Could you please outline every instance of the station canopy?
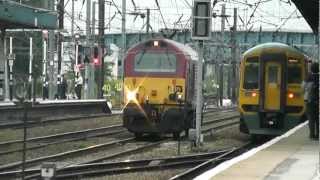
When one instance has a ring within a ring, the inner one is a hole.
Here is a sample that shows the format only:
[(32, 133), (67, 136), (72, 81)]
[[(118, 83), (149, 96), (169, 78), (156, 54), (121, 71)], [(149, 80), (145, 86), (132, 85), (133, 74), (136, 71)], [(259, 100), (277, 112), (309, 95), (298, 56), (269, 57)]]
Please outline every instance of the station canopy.
[(312, 29), (314, 33), (318, 33), (319, 21), (319, 0), (292, 0), (303, 16)]
[(0, 0), (0, 28), (3, 29), (18, 29), (22, 28), (37, 29), (56, 29), (57, 27), (57, 14), (56, 12), (45, 9), (32, 7), (12, 1), (6, 0), (7, 1)]

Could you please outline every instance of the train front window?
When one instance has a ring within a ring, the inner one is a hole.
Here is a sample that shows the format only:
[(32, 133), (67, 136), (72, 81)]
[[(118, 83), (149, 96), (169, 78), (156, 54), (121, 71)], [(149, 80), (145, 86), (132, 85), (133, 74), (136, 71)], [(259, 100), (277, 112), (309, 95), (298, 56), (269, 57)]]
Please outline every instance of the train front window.
[(142, 51), (135, 56), (134, 63), (134, 71), (137, 72), (159, 72), (172, 73), (176, 72), (177, 60), (175, 54), (168, 52), (161, 53), (153, 52), (148, 52)]
[(294, 65), (289, 64), (288, 67), (288, 79), (287, 79), (289, 84), (292, 83), (300, 84), (302, 81), (302, 73), (301, 68), (302, 70), (301, 66), (300, 66), (296, 64), (292, 64)]
[(278, 67), (276, 66), (270, 66), (268, 69), (268, 83), (273, 83), (277, 84), (278, 82)]
[(246, 89), (258, 89), (259, 85), (259, 62), (257, 57), (252, 57), (254, 58), (249, 58), (246, 60), (244, 72), (244, 79), (243, 88)]

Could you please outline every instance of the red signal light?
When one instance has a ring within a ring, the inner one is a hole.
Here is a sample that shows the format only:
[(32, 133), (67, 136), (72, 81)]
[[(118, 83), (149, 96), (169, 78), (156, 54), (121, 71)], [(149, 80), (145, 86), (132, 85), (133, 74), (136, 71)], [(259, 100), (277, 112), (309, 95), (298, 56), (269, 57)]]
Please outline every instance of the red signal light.
[(97, 58), (93, 58), (93, 62), (95, 65), (99, 65), (100, 63), (99, 64), (99, 59)]

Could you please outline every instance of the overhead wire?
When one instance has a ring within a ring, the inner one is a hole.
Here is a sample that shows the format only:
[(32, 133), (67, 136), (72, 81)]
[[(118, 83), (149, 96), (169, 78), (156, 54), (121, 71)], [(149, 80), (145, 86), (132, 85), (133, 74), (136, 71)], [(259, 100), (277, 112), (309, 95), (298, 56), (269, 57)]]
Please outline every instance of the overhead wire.
[(168, 29), (165, 21), (163, 15), (161, 11), (160, 4), (159, 6), (158, 0), (155, 0), (155, 2), (157, 6), (159, 11), (164, 25), (166, 29)]
[(187, 8), (192, 8), (192, 7), (188, 1), (186, 0), (184, 0), (185, 4), (189, 7)]
[(67, 0), (67, 1), (64, 6), (64, 9), (66, 9), (66, 7), (68, 4), (70, 0)]
[(251, 14), (247, 23), (246, 26), (248, 26), (248, 25), (253, 17), (254, 17), (254, 15), (257, 9), (260, 4), (261, 0), (259, 0), (259, 1), (256, 5), (252, 13)]
[[(65, 11), (65, 13), (68, 17), (68, 18), (72, 19), (72, 15), (67, 11)], [(75, 22), (77, 21), (74, 21), (74, 25), (77, 26), (75, 27), (79, 29), (78, 30), (84, 31), (82, 30), (81, 30), (80, 26)]]
[(117, 10), (120, 15), (122, 15), (122, 13), (117, 5), (114, 1), (115, 0), (112, 0), (112, 2), (114, 6)]
[[(234, 5), (241, 4), (237, 6), (245, 6), (252, 10), (249, 15), (247, 21), (244, 14), (238, 17), (242, 25), (246, 25), (247, 30), (252, 23), (253, 22), (259, 22), (264, 24), (268, 24), (274, 26), (275, 21), (271, 19), (277, 18), (282, 19), (279, 26), (280, 28), (286, 25), (289, 20), (297, 17), (297, 19), (303, 17), (298, 15), (292, 14), (289, 19), (283, 19), (286, 18), (283, 14), (276, 15), (278, 14), (273, 14), (262, 8), (265, 7), (260, 5), (271, 1), (273, 0), (256, 0), (256, 2), (249, 1), (245, 0), (214, 0), (212, 4), (224, 2), (229, 3)], [(155, 18), (150, 18), (150, 24), (159, 23), (158, 27), (161, 28), (162, 24), (166, 28), (172, 28), (170, 27), (176, 28), (178, 27), (182, 29), (187, 26), (191, 19), (186, 17), (186, 11), (191, 8), (190, 1), (186, 0), (183, 1), (171, 0), (173, 6), (160, 6), (160, 1), (154, 0), (158, 8), (158, 12), (155, 12), (151, 14), (157, 13), (156, 14), (160, 13), (160, 17), (156, 15)], [(80, 23), (80, 27), (78, 22), (85, 22), (85, 18), (81, 15), (84, 4), (84, 1), (80, 2), (82, 5), (79, 14), (79, 18), (74, 19), (77, 23), (77, 29), (82, 30), (83, 23)], [(112, 1), (112, 11), (115, 11), (121, 15), (121, 7), (119, 10), (120, 5), (116, 4), (114, 0), (110, 0)], [(133, 9), (138, 8), (139, 4), (133, 0), (131, 0), (132, 6), (133, 4)], [(289, 7), (290, 4), (285, 0), (281, 2), (284, 7), (285, 4)], [(176, 14), (169, 12), (171, 11), (163, 8), (175, 9)], [(178, 18), (175, 20), (170, 20), (163, 17), (171, 17)], [(114, 14), (112, 24), (113, 24), (116, 19), (116, 23), (118, 21)], [(133, 29), (140, 30), (140, 26)], [(70, 5), (70, 0), (67, 0), (66, 7), (69, 2)], [(282, 24), (284, 20), (286, 23)], [(258, 21), (255, 19), (259, 19)]]
[(136, 11), (137, 7), (135, 3), (134, 0), (131, 0), (132, 3), (134, 7), (134, 11), (135, 9)]
[(275, 32), (278, 32), (281, 28), (281, 27), (287, 23), (287, 22), (291, 17), (297, 10), (296, 8), (282, 23), (278, 26)]

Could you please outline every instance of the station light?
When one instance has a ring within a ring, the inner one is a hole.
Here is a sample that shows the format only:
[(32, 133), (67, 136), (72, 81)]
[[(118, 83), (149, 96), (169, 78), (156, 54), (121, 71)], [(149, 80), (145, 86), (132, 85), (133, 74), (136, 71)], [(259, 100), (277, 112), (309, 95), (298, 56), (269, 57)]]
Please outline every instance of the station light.
[(192, 13), (192, 39), (197, 40), (209, 40), (211, 36), (212, 13), (211, 9), (211, 5), (210, 0), (194, 0), (193, 8)]

